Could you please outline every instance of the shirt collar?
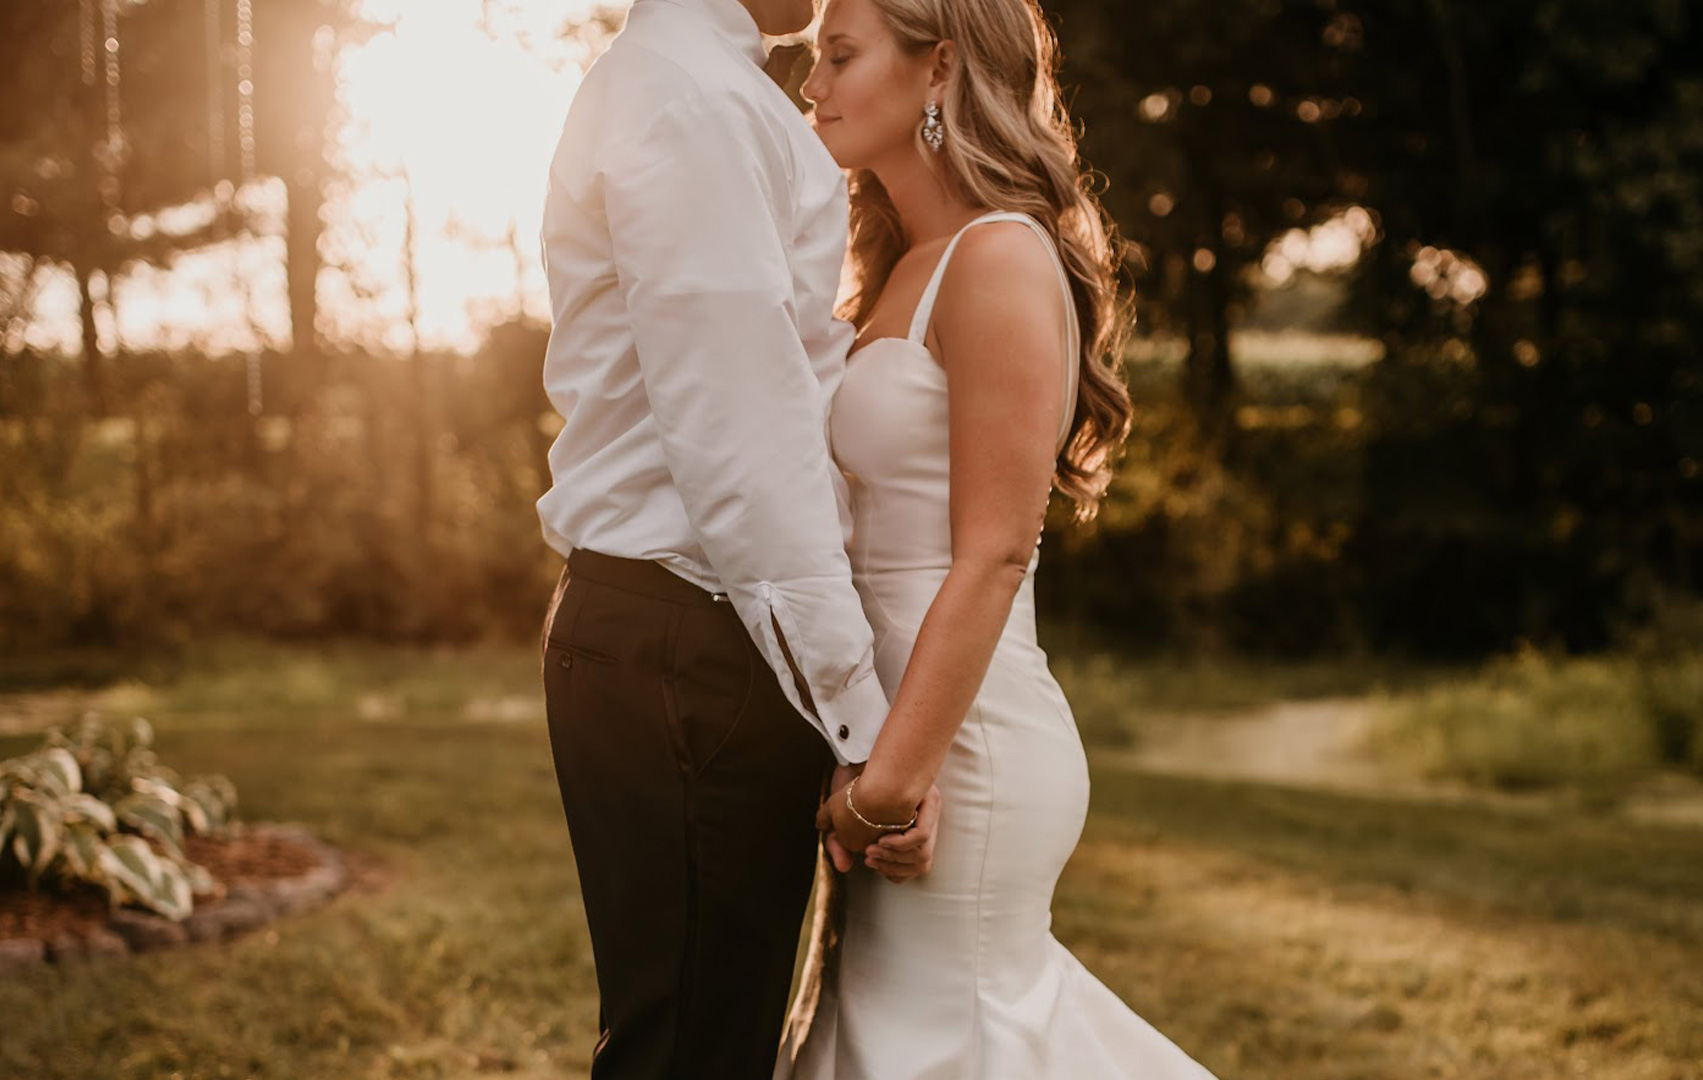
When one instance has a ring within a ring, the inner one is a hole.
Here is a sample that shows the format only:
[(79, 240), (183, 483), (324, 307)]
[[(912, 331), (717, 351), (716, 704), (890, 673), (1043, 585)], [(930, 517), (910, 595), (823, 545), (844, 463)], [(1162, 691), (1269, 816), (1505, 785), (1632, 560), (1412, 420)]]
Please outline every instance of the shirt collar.
[(637, 4), (668, 3), (701, 13), (721, 36), (761, 68), (767, 58), (767, 52), (762, 35), (753, 17), (739, 0), (636, 0)]

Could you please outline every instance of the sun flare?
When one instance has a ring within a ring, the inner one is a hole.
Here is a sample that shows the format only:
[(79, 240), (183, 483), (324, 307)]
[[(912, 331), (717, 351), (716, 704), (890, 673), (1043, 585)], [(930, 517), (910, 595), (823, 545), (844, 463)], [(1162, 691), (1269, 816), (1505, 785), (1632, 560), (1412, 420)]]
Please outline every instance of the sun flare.
[(367, 0), (360, 14), (390, 28), (342, 54), (339, 72), (339, 97), (348, 117), (336, 140), (351, 186), (340, 223), (344, 250), (378, 288), (365, 304), (332, 304), (340, 336), (373, 337), (394, 348), (409, 343), (404, 266), (409, 204), (415, 216), (420, 334), (428, 345), (471, 347), (486, 323), (519, 314), (544, 314), (544, 280), (536, 255), (548, 163), (558, 129), (579, 80), (586, 47), (565, 30), (590, 10), (590, 0), (548, 5), (461, 0), (452, 3), (404, 4), (399, 0)]

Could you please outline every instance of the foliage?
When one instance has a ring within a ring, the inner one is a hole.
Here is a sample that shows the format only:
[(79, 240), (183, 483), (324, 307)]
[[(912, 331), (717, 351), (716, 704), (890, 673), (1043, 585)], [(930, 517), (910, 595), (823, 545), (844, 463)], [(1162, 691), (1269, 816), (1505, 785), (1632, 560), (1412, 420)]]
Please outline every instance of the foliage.
[[(542, 489), (550, 413), (537, 378), (545, 332), (528, 326), (500, 330), (478, 358), (424, 355), (425, 410), (395, 408), (414, 394), (411, 362), (359, 355), (268, 357), (267, 402), (275, 412), (257, 423), (246, 413), (241, 365), (188, 355), (129, 356), (117, 384), (134, 407), (127, 416), (96, 422), (78, 404), (73, 366), (44, 357), (0, 358), (0, 455), (17, 464), (0, 475), (0, 643), (15, 647), (72, 643), (170, 645), (218, 628), (285, 636), (354, 634), (389, 640), (458, 640), (535, 635), (558, 567), (539, 537), (533, 502)], [(419, 444), (435, 479), (429, 504), (412, 482)]]
[[(1694, 593), (1703, 541), (1703, 81), (1703, 22), (1694, 6), (1667, 0), (1543, 0), (1471, 5), (1449, 0), (1240, 0), (1227, 4), (1046, 0), (1058, 26), (1086, 158), (1107, 176), (1107, 201), (1137, 248), (1132, 273), (1147, 335), (1182, 337), (1185, 412), (1163, 421), (1166, 454), (1181, 466), (1135, 480), (1161, 489), (1149, 507), (1222, 500), (1198, 519), (1215, 527), (1177, 530), (1175, 513), (1126, 516), (1097, 546), (1125, 551), (1124, 566), (1188, 567), (1192, 551), (1221, 549), (1207, 573), (1186, 577), (1220, 638), (1235, 639), (1244, 598), (1304, 596), (1313, 640), (1353, 639), (1373, 648), (1469, 658), (1512, 647), (1522, 637), (1578, 651), (1605, 647), (1618, 620), (1647, 615), (1662, 592)], [(1362, 417), (1348, 470), (1322, 460), (1303, 508), (1328, 484), (1353, 484), (1316, 555), (1223, 574), (1241, 538), (1279, 527), (1261, 515), (1295, 508), (1293, 490), (1269, 490), (1268, 439), (1249, 431), (1237, 404), (1257, 404), (1240, 358), (1232, 369), (1226, 335), (1283, 294), (1261, 272), (1274, 240), (1349, 212), (1371, 224), (1361, 259), (1337, 275), (1348, 299), (1334, 321), (1377, 338), (1384, 358), (1346, 406)], [(1124, 613), (1136, 617), (1149, 598), (1145, 581)], [(1281, 616), (1285, 605), (1257, 602), (1251, 610)]]
[(1385, 750), (1431, 773), (1504, 788), (1572, 786), (1595, 798), (1611, 798), (1629, 782), (1657, 767), (1677, 767), (1703, 775), (1703, 609), (1684, 608), (1641, 630), (1621, 650), (1586, 658), (1558, 656), (1527, 647), (1489, 661), (1475, 677), (1386, 700), (1380, 738)]
[(159, 763), (151, 747), (153, 728), (140, 717), (120, 725), (89, 716), (70, 728), (55, 728), (38, 751), (0, 762), (0, 869), (21, 869), (32, 891), (45, 881), (59, 887), (82, 881), (105, 889), (112, 907), (134, 902), (176, 920), (190, 914), (193, 893), (210, 891), (216, 886), (205, 870), (186, 859), (183, 844), (186, 832), (202, 835), (219, 833), (233, 820), (236, 804), (235, 788), (225, 776), (197, 776), (186, 781)]
[(1222, 436), (1234, 404), (1230, 330), (1249, 310), (1255, 269), (1270, 244), (1287, 230), (1320, 222), (1344, 204), (1356, 185), (1335, 173), (1334, 132), (1360, 110), (1307, 119), (1297, 114), (1297, 102), (1347, 99), (1343, 60), (1359, 41), (1336, 34), (1345, 17), (1324, 1), (1235, 0), (1205, 5), (1182, 0), (1162, 0), (1134, 5), (1117, 0), (1046, 0), (1058, 30), (1072, 111), (1084, 126), (1083, 155), (1108, 180), (1106, 202), (1133, 248), (1131, 271), (1144, 333), (1180, 337), (1186, 345), (1183, 387), (1195, 416), (1209, 436)]
[[(98, 350), (91, 274), (117, 275), (135, 262), (168, 267), (178, 254), (257, 228), (261, 215), (232, 188), (243, 178), (236, 0), (121, 0), (115, 5), (120, 79), (110, 90), (119, 121), (119, 143), (108, 144), (108, 90), (105, 50), (92, 54), (84, 70), (81, 5), (57, 0), (10, 0), (0, 11), (0, 97), (36, 107), (7, 109), (0, 117), (0, 191), (9, 205), (0, 211), (0, 251), (25, 255), (31, 275), (38, 259), (71, 266), (80, 281), (85, 350)], [(333, 176), (325, 145), (336, 95), (331, 53), (373, 29), (354, 16), (352, 0), (273, 0), (252, 5), (252, 165), (255, 178), (277, 177), (285, 193), (286, 267), (294, 338), (304, 348), (314, 344), (315, 280), (323, 263), (318, 248), (326, 186)], [(197, 211), (168, 225), (148, 219), (159, 210), (190, 205)], [(87, 372), (92, 396), (105, 403), (111, 394), (92, 363)], [(86, 43), (97, 50), (104, 31), (96, 11), (96, 39)]]
[(1394, 751), (1431, 775), (1452, 776), (1472, 782), (1513, 789), (1574, 783), (1595, 792), (1611, 792), (1654, 764), (1658, 755), (1648, 718), (1640, 709), (1635, 673), (1624, 660), (1603, 658), (1555, 658), (1530, 649), (1491, 661), (1476, 679), (1426, 692), (1413, 701), (1388, 705), (1386, 737)]
[[(1697, 594), (1703, 509), (1703, 18), (1676, 0), (1529, 0), (1490, 6), (1447, 0), (1241, 0), (1208, 6), (1176, 0), (1045, 0), (1063, 45), (1066, 91), (1130, 252), (1141, 336), (1131, 374), (1137, 429), (1101, 519), (1088, 531), (1053, 527), (1041, 585), (1044, 605), (1150, 647), (1308, 655), (1361, 651), (1477, 659), (1528, 642), (1573, 653), (1608, 647), (1620, 622), (1648, 618), (1663, 596)], [(532, 633), (554, 572), (530, 509), (545, 486), (552, 415), (537, 386), (544, 330), (500, 325), (477, 357), (421, 356), (417, 366), (309, 347), (298, 250), (310, 256), (330, 91), (300, 68), (315, 27), (331, 26), (330, 45), (363, 32), (334, 0), (284, 0), (257, 6), (257, 100), (262, 172), (304, 179), (288, 200), (298, 348), (264, 362), (268, 417), (247, 417), (241, 371), (209, 356), (127, 356), (106, 375), (113, 414), (78, 403), (93, 366), (24, 352), (0, 360), (0, 641), (14, 646), (169, 641), (214, 629), (451, 640)], [(185, 0), (122, 4), (135, 126), (124, 191), (146, 206), (203, 194), (209, 182), (201, 65), (160, 63), (199, 31)], [(85, 158), (98, 124), (75, 89), (0, 118), (1, 248), (56, 258), (51, 223), (102, 233)], [(74, 6), (31, 0), (0, 13), (0, 75), (26, 99), (77, 75)], [(1366, 336), (1370, 365), (1263, 365), (1241, 332), (1296, 324)], [(1278, 282), (1264, 273), (1270, 256), (1309, 228), (1354, 216), (1359, 262)], [(0, 318), (30, 289), (28, 259), (0, 261)]]

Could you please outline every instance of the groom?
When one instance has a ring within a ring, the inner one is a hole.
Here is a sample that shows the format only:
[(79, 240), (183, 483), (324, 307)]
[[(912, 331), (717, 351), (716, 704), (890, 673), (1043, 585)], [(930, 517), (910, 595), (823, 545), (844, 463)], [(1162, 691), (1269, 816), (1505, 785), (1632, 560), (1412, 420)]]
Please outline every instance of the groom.
[[(866, 759), (889, 708), (874, 671), (873, 640), (846, 557), (849, 494), (826, 449), (825, 411), (842, 373), (853, 330), (832, 316), (848, 230), (844, 178), (788, 98), (764, 73), (764, 36), (799, 32), (814, 19), (814, 0), (635, 0), (626, 26), (577, 90), (552, 164), (542, 237), (554, 318), (543, 382), (565, 423), (549, 454), (554, 486), (537, 504), (546, 540), (568, 560), (545, 622), (544, 679), (552, 751), (579, 874), (600, 989), (602, 1035), (592, 1057), (594, 1080), (749, 1080), (772, 1072), (816, 849), (815, 816), (829, 769), (844, 777)], [(900, 875), (927, 871), (925, 843)], [(917, 828), (930, 835), (937, 814), (927, 813)], [(870, 836), (839, 838), (858, 851)]]

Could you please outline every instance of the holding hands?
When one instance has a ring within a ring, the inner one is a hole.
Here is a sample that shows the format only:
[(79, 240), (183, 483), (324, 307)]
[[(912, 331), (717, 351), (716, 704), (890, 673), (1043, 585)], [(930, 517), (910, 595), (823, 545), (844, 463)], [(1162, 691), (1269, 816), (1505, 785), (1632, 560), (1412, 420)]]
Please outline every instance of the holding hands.
[(898, 885), (927, 873), (931, 867), (942, 802), (940, 790), (932, 784), (920, 802), (905, 808), (903, 799), (884, 798), (880, 790), (866, 783), (861, 790), (856, 786), (864, 770), (863, 765), (837, 766), (830, 786), (831, 792), (818, 811), (817, 828), (825, 833), (829, 855), (837, 871), (848, 872), (860, 854), (866, 866)]

